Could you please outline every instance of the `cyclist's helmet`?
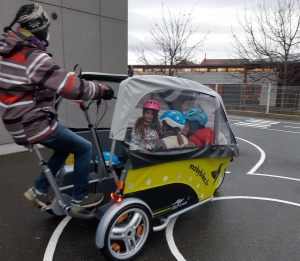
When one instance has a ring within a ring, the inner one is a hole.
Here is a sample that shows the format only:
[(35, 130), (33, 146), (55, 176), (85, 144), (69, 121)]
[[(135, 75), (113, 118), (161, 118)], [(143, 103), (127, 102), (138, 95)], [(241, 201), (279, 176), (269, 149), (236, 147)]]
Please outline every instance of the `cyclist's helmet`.
[(147, 100), (143, 105), (143, 109), (151, 109), (155, 110), (159, 112), (160, 110), (160, 106), (158, 102), (154, 100)]
[(174, 128), (179, 126), (180, 130), (184, 127), (185, 123), (185, 119), (183, 115), (179, 112), (175, 110), (169, 110), (165, 112), (159, 117), (160, 120), (164, 120), (170, 126)]
[(190, 121), (194, 121), (198, 122), (201, 126), (205, 126), (208, 120), (208, 118), (206, 114), (203, 110), (197, 109), (190, 109), (192, 110), (188, 110), (184, 115), (185, 119)]

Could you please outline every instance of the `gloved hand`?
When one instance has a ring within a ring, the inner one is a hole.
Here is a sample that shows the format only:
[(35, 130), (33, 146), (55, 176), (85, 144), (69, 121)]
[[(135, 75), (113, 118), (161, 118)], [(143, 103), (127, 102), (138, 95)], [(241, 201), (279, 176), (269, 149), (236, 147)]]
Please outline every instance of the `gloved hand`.
[(111, 100), (114, 96), (114, 90), (110, 87), (105, 85), (99, 84), (101, 96), (100, 98), (104, 100)]

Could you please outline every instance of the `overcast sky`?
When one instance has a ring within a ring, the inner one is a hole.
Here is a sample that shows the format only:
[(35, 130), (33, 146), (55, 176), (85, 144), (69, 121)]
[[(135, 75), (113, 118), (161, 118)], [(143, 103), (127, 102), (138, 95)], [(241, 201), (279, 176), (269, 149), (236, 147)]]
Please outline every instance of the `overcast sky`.
[[(252, 9), (252, 5), (256, 6), (260, 0), (174, 0), (163, 0), (164, 6), (169, 8), (173, 13), (182, 10), (190, 11), (195, 4), (192, 25), (193, 29), (198, 28), (197, 33), (192, 37), (195, 39), (202, 39), (205, 34), (210, 31), (207, 40), (204, 45), (198, 53), (197, 62), (201, 63), (206, 54), (207, 59), (229, 58), (226, 51), (231, 49), (231, 26), (235, 33), (243, 32), (237, 24), (237, 13), (243, 15), (246, 6), (249, 13)], [(129, 50), (128, 59), (128, 64), (137, 64), (137, 57), (130, 51), (135, 47), (141, 47), (141, 41), (149, 47), (153, 47), (149, 32), (151, 25), (155, 17), (159, 22), (162, 15), (161, 8), (162, 0), (149, 0), (145, 1), (141, 0), (128, 0), (129, 9), (128, 12), (128, 46)]]

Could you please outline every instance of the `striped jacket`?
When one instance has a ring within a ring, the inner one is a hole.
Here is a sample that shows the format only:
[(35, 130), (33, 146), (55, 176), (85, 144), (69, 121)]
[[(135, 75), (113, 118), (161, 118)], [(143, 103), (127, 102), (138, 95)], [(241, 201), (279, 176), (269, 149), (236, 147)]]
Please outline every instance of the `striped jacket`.
[(12, 136), (16, 143), (20, 145), (25, 145), (29, 143), (35, 143), (51, 134), (57, 126), (57, 120), (48, 120), (46, 110), (56, 113), (52, 107), (54, 97), (56, 93), (67, 99), (80, 99), (84, 100), (101, 98), (101, 89), (99, 85), (93, 82), (83, 80), (60, 68), (47, 53), (39, 49), (34, 45), (23, 38), (17, 33), (10, 31), (0, 39), (0, 56), (2, 56), (0, 71), (0, 114), (7, 130)]

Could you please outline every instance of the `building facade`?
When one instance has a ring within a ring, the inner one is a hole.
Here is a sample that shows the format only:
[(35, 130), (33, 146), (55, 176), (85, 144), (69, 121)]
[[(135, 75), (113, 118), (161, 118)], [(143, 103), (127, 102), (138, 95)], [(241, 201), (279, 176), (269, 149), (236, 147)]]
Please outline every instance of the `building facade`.
[[(59, 66), (71, 72), (76, 64), (81, 64), (83, 71), (122, 74), (127, 74), (128, 40), (128, 0), (45, 0), (41, 1), (33, 1), (41, 4), (51, 20), (50, 31), (50, 44), (47, 51), (53, 54), (53, 58)], [(86, 127), (86, 122), (82, 114), (75, 105), (68, 101), (63, 101), (59, 110), (59, 118), (62, 123), (70, 127)], [(1, 30), (12, 22), (19, 7), (25, 4), (34, 2), (23, 0), (1, 0), (0, 19), (0, 26)], [(6, 131), (0, 119), (0, 145), (14, 142)]]

